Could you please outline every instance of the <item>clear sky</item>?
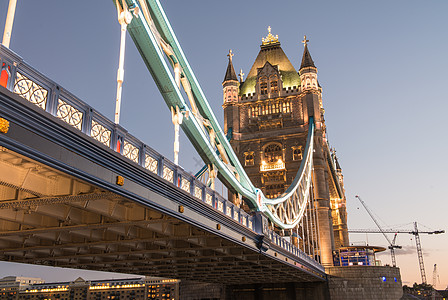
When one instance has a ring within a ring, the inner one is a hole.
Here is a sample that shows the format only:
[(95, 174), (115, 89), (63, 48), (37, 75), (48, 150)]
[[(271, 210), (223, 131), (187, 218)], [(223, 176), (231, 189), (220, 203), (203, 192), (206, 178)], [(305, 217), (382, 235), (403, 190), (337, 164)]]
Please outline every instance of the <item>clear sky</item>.
[[(189, 61), (218, 119), (222, 122), (222, 82), (226, 68), (229, 48), (235, 53), (233, 61), (238, 73), (240, 67), (247, 74), (258, 52), (262, 37), (267, 36), (267, 27), (271, 25), (273, 34), (278, 34), (283, 49), (297, 70), (304, 47), (300, 42), (305, 34), (309, 40), (309, 49), (319, 72), (319, 81), (323, 89), (323, 101), (329, 141), (336, 148), (344, 174), (350, 228), (376, 228), (374, 223), (354, 196), (359, 194), (384, 225), (412, 229), (412, 222), (417, 221), (422, 229), (447, 229), (448, 200), (447, 195), (448, 142), (445, 135), (448, 106), (448, 39), (446, 31), (448, 27), (448, 2), (443, 0), (349, 1), (311, 1), (285, 0), (281, 1), (249, 0), (245, 1), (171, 0), (162, 4)], [(82, 1), (18, 0), (16, 15), (10, 48), (27, 62), (112, 120), (114, 115), (120, 29), (113, 1)], [(129, 36), (127, 42), (121, 123), (128, 131), (172, 160), (173, 129), (170, 114)], [(428, 283), (432, 283), (433, 267), (437, 263), (440, 280), (436, 288), (443, 289), (448, 286), (448, 235), (421, 235)], [(47, 280), (71, 280), (81, 275), (92, 280), (106, 275), (0, 263), (0, 277), (9, 275), (40, 276)], [(404, 285), (421, 281), (413, 235), (398, 235), (397, 243), (404, 248), (396, 251)], [(180, 164), (188, 171), (196, 172), (201, 166), (198, 156), (183, 134), (181, 140)], [(351, 234), (351, 243), (367, 242), (371, 245), (387, 246), (385, 239), (378, 235)], [(0, 2), (0, 27), (2, 35), (7, 9), (7, 0)], [(383, 264), (390, 263), (389, 252), (380, 256)]]

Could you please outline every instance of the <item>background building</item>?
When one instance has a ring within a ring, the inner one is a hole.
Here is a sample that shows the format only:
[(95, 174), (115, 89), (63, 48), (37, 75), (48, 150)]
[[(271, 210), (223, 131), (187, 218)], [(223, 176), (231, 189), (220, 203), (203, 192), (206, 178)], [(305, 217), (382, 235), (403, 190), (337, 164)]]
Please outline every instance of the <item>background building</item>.
[(18, 276), (8, 276), (0, 279), (0, 299), (18, 299), (19, 291), (24, 289), (28, 287), (33, 284), (40, 284), (45, 282), (41, 278), (37, 278)]
[(155, 278), (141, 278), (121, 279), (105, 280), (87, 281), (79, 277), (75, 280), (71, 282), (65, 282), (45, 283), (41, 278), (32, 278), (8, 276), (0, 280), (0, 300), (24, 299), (73, 300), (91, 300), (114, 299), (120, 299), (139, 300), (144, 299), (167, 300), (175, 300), (179, 299), (179, 280)]

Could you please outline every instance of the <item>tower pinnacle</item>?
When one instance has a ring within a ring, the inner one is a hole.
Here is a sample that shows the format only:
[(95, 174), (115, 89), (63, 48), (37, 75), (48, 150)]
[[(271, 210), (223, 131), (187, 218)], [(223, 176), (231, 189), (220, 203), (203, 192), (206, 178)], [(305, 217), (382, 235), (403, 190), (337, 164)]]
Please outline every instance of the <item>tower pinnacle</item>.
[(239, 84), (237, 76), (233, 66), (232, 59), (234, 55), (230, 49), (228, 55), (228, 64), (226, 72), (225, 77), (222, 84), (223, 86), (223, 97), (224, 103), (225, 105), (234, 103), (238, 101), (238, 92)]
[(304, 50), (303, 54), (300, 68), (299, 72), (301, 81), (301, 87), (302, 91), (309, 90), (318, 90), (317, 69), (314, 64), (313, 60), (309, 52), (308, 48), (308, 44), (309, 40), (305, 36), (302, 42), (304, 45)]
[(275, 44), (279, 42), (278, 39), (278, 35), (272, 35), (271, 30), (271, 26), (268, 26), (268, 35), (264, 38), (262, 38), (262, 45), (266, 45)]
[(303, 46), (306, 47), (308, 42), (310, 41), (306, 38), (306, 35), (304, 35), (304, 40), (301, 42), (305, 45)]
[(232, 63), (232, 58), (234, 55), (231, 49), (230, 48), (228, 55), (227, 55), (229, 59), (228, 66), (226, 72), (225, 77), (223, 82), (230, 81), (238, 81), (238, 79)]
[(227, 56), (229, 57), (230, 63), (232, 61), (232, 57), (235, 55), (233, 54), (231, 49), (229, 49), (229, 52)]
[(304, 45), (304, 50), (301, 65), (300, 69), (311, 67), (315, 68), (315, 66), (308, 49), (307, 45), (309, 41), (306, 37), (306, 35), (305, 34), (304, 39), (302, 42)]
[(240, 78), (240, 82), (243, 82), (244, 80), (244, 75), (246, 74), (244, 74), (242, 69), (240, 69), (240, 73), (238, 75)]

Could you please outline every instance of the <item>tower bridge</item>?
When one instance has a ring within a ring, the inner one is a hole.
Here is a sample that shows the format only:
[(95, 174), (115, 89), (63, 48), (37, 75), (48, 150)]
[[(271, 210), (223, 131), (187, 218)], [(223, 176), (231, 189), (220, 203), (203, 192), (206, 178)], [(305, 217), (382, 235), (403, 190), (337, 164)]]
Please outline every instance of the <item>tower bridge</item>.
[(0, 137), (1, 190), (0, 215), (0, 258), (6, 261), (149, 275), (209, 282), (241, 283), (282, 282), (286, 276), (294, 281), (324, 281), (325, 275), (324, 268), (311, 257), (267, 227), (267, 218), (261, 214), (250, 215), (146, 145), (50, 80), (30, 67), (11, 51), (1, 46), (1, 60), (12, 67), (7, 89), (0, 86), (0, 110), (4, 129)]
[[(262, 42), (259, 53), (245, 81), (241, 70), (239, 81), (234, 70), (231, 50), (223, 84), (224, 130), (220, 127), (185, 57), (159, 2), (152, 0), (115, 1), (119, 12), (127, 14), (126, 26), (171, 112), (176, 131), (181, 127), (207, 166), (210, 180), (205, 184), (177, 164), (178, 144), (175, 143), (175, 163), (169, 160), (120, 126), (117, 115), (114, 122), (23, 61), (21, 57), (2, 45), (0, 49), (1, 78), (0, 94), (0, 259), (7, 261), (148, 275), (230, 285), (247, 284), (326, 282), (325, 267), (333, 267), (334, 251), (348, 244), (344, 189), (341, 168), (327, 141), (321, 90), (317, 77), (317, 69), (308, 49), (306, 36), (300, 70), (296, 71), (281, 48), (278, 37), (269, 32)], [(221, 195), (212, 188), (216, 177), (227, 187), (229, 195)], [(118, 71), (119, 92), (122, 79)]]

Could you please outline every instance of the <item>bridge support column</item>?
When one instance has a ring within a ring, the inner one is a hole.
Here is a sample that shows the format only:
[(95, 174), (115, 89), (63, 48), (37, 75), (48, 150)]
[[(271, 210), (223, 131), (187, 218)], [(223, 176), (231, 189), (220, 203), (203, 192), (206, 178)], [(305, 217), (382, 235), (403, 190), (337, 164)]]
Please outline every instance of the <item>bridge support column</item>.
[(317, 211), (319, 231), (320, 249), (321, 262), (323, 266), (333, 266), (333, 251), (335, 248), (332, 217), (331, 213), (330, 198), (328, 184), (328, 176), (325, 163), (325, 156), (322, 145), (323, 145), (322, 136), (316, 129), (315, 145), (316, 145), (313, 158), (314, 164), (313, 180), (315, 201), (317, 202)]

